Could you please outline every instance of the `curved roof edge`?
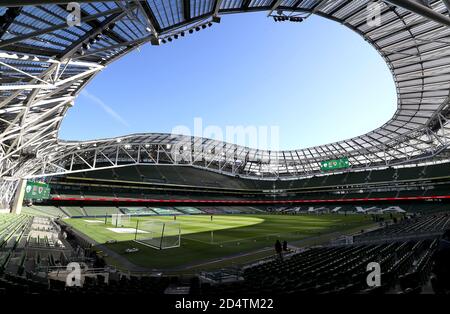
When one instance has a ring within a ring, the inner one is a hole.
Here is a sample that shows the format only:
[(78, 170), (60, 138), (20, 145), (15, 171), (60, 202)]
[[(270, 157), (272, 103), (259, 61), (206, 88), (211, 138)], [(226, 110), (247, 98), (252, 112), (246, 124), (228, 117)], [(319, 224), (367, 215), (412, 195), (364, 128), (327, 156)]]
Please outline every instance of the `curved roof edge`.
[[(157, 44), (205, 23), (216, 22), (218, 17), (226, 14), (257, 11), (279, 12), (285, 16), (299, 16), (306, 18), (312, 13), (341, 23), (359, 34), (377, 50), (387, 63), (393, 75), (398, 95), (398, 108), (393, 118), (377, 129), (361, 136), (325, 145), (303, 149), (277, 152), (252, 150), (247, 148), (208, 140), (153, 134), (134, 135), (127, 138), (132, 151), (136, 145), (138, 153), (147, 147), (168, 145), (157, 137), (172, 137), (172, 147), (183, 147), (190, 143), (193, 148), (173, 153), (175, 164), (178, 157), (190, 155), (193, 165), (213, 170), (212, 165), (221, 171), (230, 168), (231, 175), (240, 171), (256, 177), (294, 178), (320, 172), (320, 163), (331, 159), (348, 158), (352, 169), (404, 164), (432, 158), (445, 158), (449, 140), (448, 109), (450, 85), (450, 43), (446, 39), (449, 34), (449, 28), (436, 21), (382, 1), (379, 6), (381, 23), (368, 23), (368, 0), (298, 1), (293, 0), (271, 1), (213, 1), (207, 0), (191, 2), (189, 6), (179, 8), (177, 1), (156, 0), (125, 3), (121, 2), (81, 1), (82, 20), (80, 26), (68, 27), (66, 22), (67, 10), (62, 4), (49, 4), (8, 8), (0, 6), (0, 15), (6, 16), (0, 44), (0, 61), (5, 74), (0, 83), (0, 127), (1, 131), (0, 154), (0, 176), (20, 177), (32, 174), (45, 174), (71, 170), (74, 165), (92, 168), (92, 161), (85, 160), (98, 157), (100, 147), (108, 152), (112, 146), (130, 156), (125, 146), (113, 145), (114, 139), (85, 143), (70, 144), (57, 141), (57, 135), (62, 119), (83, 87), (105, 66), (145, 43)], [(437, 14), (443, 14), (448, 11), (443, 1), (431, 1), (431, 10)], [(201, 151), (195, 150), (197, 141), (206, 142)], [(149, 152), (150, 161), (154, 152)]]

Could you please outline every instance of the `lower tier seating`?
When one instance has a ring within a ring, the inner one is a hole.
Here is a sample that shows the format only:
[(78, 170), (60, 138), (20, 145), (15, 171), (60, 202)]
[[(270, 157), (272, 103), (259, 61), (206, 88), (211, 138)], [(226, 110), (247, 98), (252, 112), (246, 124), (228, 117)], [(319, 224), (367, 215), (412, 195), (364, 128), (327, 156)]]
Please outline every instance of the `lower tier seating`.
[[(208, 294), (218, 295), (237, 294), (252, 294), (256, 295), (298, 293), (335, 293), (339, 294), (358, 293), (385, 293), (412, 290), (416, 292), (420, 292), (421, 287), (428, 278), (431, 267), (431, 258), (438, 243), (436, 239), (431, 240), (412, 242), (397, 242), (373, 245), (355, 245), (349, 246), (313, 248), (297, 254), (283, 260), (279, 259), (249, 268), (244, 271), (244, 281), (214, 286), (203, 286), (203, 291)], [(378, 262), (381, 267), (381, 287), (368, 287), (366, 280), (369, 273), (366, 267), (370, 262)]]
[(437, 233), (440, 234), (450, 227), (450, 215), (446, 213), (444, 214), (438, 214), (420, 217), (405, 218), (398, 222), (376, 230), (359, 235), (354, 239), (357, 241), (363, 241), (368, 239), (391, 238), (413, 236), (417, 236), (423, 234), (433, 234)]

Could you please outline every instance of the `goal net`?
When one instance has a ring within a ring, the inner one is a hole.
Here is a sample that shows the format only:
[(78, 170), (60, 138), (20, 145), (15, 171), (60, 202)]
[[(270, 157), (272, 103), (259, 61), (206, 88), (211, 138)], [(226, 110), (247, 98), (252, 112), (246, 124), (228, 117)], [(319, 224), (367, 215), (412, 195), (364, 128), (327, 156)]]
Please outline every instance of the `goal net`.
[(112, 214), (111, 219), (111, 224), (116, 227), (122, 227), (129, 224), (131, 219), (130, 215), (126, 214)]
[(166, 249), (180, 247), (181, 241), (181, 228), (179, 223), (175, 222), (151, 221), (140, 224), (136, 229), (135, 241), (141, 244), (157, 249)]

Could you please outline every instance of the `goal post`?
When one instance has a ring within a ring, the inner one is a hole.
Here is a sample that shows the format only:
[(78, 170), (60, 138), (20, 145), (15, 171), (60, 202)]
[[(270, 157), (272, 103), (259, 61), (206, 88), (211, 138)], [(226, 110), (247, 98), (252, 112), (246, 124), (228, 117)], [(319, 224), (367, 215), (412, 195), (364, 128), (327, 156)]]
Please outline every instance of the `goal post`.
[(131, 219), (131, 216), (128, 214), (112, 214), (111, 217), (111, 224), (115, 227), (122, 227), (129, 224)]
[(180, 247), (181, 243), (181, 229), (180, 224), (174, 221), (170, 222), (156, 221), (151, 221), (147, 222), (138, 222), (136, 225), (135, 241), (143, 245), (151, 247), (159, 250)]

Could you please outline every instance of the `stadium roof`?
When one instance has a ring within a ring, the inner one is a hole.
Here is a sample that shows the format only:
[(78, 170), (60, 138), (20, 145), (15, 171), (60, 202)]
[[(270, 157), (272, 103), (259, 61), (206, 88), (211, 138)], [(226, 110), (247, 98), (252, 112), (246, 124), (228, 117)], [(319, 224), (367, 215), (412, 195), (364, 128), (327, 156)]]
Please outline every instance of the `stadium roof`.
[[(321, 162), (333, 159), (348, 158), (351, 168), (367, 168), (411, 163), (426, 160), (448, 159), (447, 149), (449, 141), (448, 107), (450, 86), (450, 20), (447, 7), (449, 1), (430, 1), (429, 7), (413, 1), (397, 0), (380, 2), (381, 24), (368, 22), (368, 0), (162, 0), (134, 1), (81, 1), (81, 25), (69, 27), (67, 23), (67, 1), (15, 1), (3, 0), (0, 5), (0, 190), (8, 189), (6, 181), (33, 175), (45, 175), (137, 163), (185, 164), (230, 174), (260, 178), (295, 178), (320, 172)], [(66, 142), (58, 139), (58, 131), (62, 120), (83, 87), (103, 68), (129, 52), (146, 43), (157, 45), (177, 36), (187, 35), (183, 40), (189, 40), (189, 30), (209, 26), (220, 21), (220, 15), (256, 11), (266, 11), (270, 15), (304, 18), (314, 14), (336, 21), (356, 32), (376, 49), (386, 62), (393, 75), (398, 95), (397, 111), (391, 119), (372, 132), (353, 138), (315, 147), (288, 151), (263, 151), (210, 140), (166, 134), (138, 134), (115, 139), (81, 142)]]

